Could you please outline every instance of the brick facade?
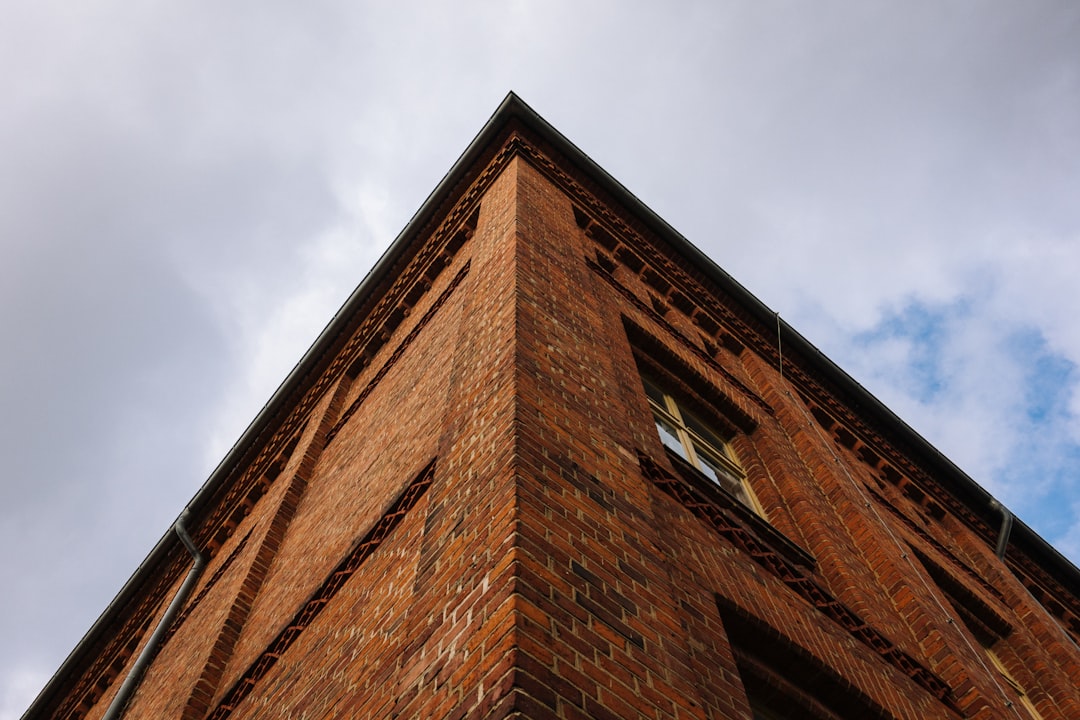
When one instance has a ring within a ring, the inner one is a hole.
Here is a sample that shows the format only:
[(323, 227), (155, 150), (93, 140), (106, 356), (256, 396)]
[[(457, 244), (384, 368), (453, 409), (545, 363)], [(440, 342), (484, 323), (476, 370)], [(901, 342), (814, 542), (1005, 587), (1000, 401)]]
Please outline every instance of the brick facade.
[[(995, 554), (1000, 516), (980, 489), (618, 185), (515, 97), (511, 95), (191, 504), (188, 531), (210, 561), (132, 693), (123, 716), (130, 718), (543, 718), (1032, 718), (1080, 718), (1080, 578), (1075, 568), (1017, 521), (1004, 561)], [(193, 562), (171, 534), (154, 551), (35, 702), (27, 718), (101, 718)], [(742, 502), (663, 445), (641, 380), (655, 377), (727, 444), (757, 505)]]

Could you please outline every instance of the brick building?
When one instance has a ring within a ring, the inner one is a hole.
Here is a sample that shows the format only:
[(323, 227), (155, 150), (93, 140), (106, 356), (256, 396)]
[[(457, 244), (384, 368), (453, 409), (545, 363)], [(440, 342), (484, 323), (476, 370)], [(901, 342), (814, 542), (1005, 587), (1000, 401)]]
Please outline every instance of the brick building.
[(342, 309), (37, 699), (27, 718), (504, 718), (1080, 718), (1080, 572), (531, 110), (511, 94)]

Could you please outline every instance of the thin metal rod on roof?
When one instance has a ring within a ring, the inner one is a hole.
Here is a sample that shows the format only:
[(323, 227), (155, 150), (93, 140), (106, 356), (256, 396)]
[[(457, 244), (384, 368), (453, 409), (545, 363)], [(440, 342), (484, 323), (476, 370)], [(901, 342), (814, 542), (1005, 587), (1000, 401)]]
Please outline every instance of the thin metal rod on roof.
[(777, 344), (779, 359), (779, 367), (780, 379), (783, 380), (783, 360), (781, 336), (781, 323), (780, 314), (777, 310), (775, 313), (777, 332)]

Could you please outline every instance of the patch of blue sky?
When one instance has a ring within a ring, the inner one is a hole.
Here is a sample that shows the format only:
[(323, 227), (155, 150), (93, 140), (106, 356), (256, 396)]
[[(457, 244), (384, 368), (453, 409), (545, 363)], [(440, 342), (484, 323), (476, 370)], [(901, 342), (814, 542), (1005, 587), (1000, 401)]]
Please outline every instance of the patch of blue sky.
[(921, 403), (930, 403), (945, 390), (947, 382), (942, 361), (944, 344), (948, 334), (948, 326), (957, 317), (968, 311), (966, 302), (958, 301), (947, 305), (934, 305), (918, 302), (913, 302), (896, 311), (890, 312), (873, 329), (857, 334), (854, 339), (856, 346), (868, 347), (899, 340), (904, 342), (908, 355), (903, 361), (902, 376), (893, 378), (894, 382), (900, 380), (904, 391)]
[(1064, 422), (1068, 412), (1069, 388), (1080, 382), (1080, 374), (1075, 364), (1065, 357), (1048, 351), (1045, 341), (1038, 332), (1017, 333), (1016, 344), (1010, 343), (1022, 357), (1027, 357), (1030, 369), (1025, 379), (1025, 411), (1030, 421), (1037, 423)]
[(1041, 334), (1033, 330), (1016, 332), (1010, 339), (1009, 349), (1026, 368), (1022, 407), (1016, 408), (1014, 446), (1005, 467), (1000, 470), (1000, 484), (1005, 487), (1013, 510), (1049, 540), (1066, 535), (1078, 520), (1075, 514), (1076, 499), (1080, 491), (1080, 439), (1071, 435), (1069, 429), (1074, 426), (1069, 409), (1070, 396), (1080, 382), (1080, 369), (1073, 362), (1049, 349)]
[[(1016, 462), (1003, 470), (1009, 489), (1003, 495), (1003, 500), (1010, 510), (1051, 544), (1058, 545), (1061, 539), (1075, 533), (1075, 527), (1080, 520), (1077, 516), (1077, 501), (1076, 472), (1080, 465), (1080, 447), (1074, 443), (1056, 447), (1038, 447), (1039, 443), (1033, 443), (1037, 447), (1021, 448), (1035, 450), (1034, 455), (1027, 452), (1018, 453)], [(1073, 562), (1080, 564), (1080, 557), (1073, 557)]]
[[(1000, 397), (1002, 403), (965, 403), (965, 394), (972, 391), (957, 374), (974, 370), (982, 363), (977, 348), (961, 348), (962, 330), (968, 323), (982, 324), (989, 320), (976, 298), (962, 297), (947, 303), (911, 302), (886, 314), (873, 328), (854, 336), (854, 346), (873, 358), (879, 377), (872, 384), (884, 383), (883, 391), (890, 385), (930, 410), (948, 417), (949, 407), (987, 413), (985, 432), (1006, 446), (997, 458), (990, 456), (992, 477), (980, 476), (975, 479), (995, 494), (1023, 520), (1051, 543), (1077, 534), (1080, 487), (1080, 439), (1071, 433), (1078, 423), (1070, 413), (1070, 398), (1080, 390), (1080, 367), (1048, 345), (1044, 336), (1032, 327), (1006, 332), (987, 352), (998, 356), (985, 361), (1002, 370), (1016, 370), (997, 380), (1020, 386), (1005, 388), (985, 386), (983, 391)], [(993, 376), (979, 378), (979, 383), (994, 382)]]

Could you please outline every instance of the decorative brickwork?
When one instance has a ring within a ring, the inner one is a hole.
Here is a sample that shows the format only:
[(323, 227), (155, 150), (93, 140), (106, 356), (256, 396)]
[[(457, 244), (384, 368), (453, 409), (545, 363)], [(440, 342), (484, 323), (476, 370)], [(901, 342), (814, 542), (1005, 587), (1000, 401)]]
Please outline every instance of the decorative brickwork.
[(168, 640), (184, 622), (190, 614), (216, 585), (223, 575), (228, 572), (232, 565), (245, 548), (251, 535), (250, 529), (229, 554), (216, 571), (212, 573), (209, 579), (188, 603), (184, 609), (176, 618), (166, 634), (163, 644), (168, 642)]
[(989, 583), (948, 549), (914, 521), (902, 512), (893, 504), (872, 488), (866, 488), (873, 498), (883, 507), (895, 516), (909, 531), (936, 551), (942, 557), (947, 559), (951, 565), (962, 573), (969, 582), (977, 584), (983, 591), (1004, 602), (1004, 597), (1001, 591)]
[(435, 469), (435, 463), (431, 462), (407, 487), (369, 531), (356, 545), (297, 612), (269, 646), (263, 652), (259, 658), (243, 675), (240, 681), (227, 692), (224, 699), (208, 717), (212, 720), (221, 720), (230, 716), (235, 707), (247, 696), (259, 681), (318, 616), (325, 606), (371, 554), (375, 552), (402, 519), (424, 494), (430, 485)]
[[(736, 522), (715, 503), (704, 500), (689, 486), (666, 473), (646, 455), (639, 451), (639, 458), (644, 474), (662, 490), (674, 498), (695, 515), (710, 525), (715, 532), (751, 557), (753, 561), (770, 572), (829, 619), (840, 625), (854, 637), (950, 707), (956, 709), (950, 688), (917, 660), (898, 648), (878, 631), (863, 621), (854, 611), (840, 603), (815, 581), (745, 526)], [(736, 501), (732, 500), (728, 512), (735, 508)]]
[(360, 407), (364, 401), (379, 382), (400, 358), (415, 339), (462, 281), (468, 272), (470, 266), (468, 261), (455, 276), (450, 284), (433, 304), (372, 378), (365, 386), (358, 396), (346, 409), (338, 420), (325, 435), (325, 443), (329, 444), (348, 420)]
[(424, 244), (406, 269), (397, 277), (388, 291), (368, 313), (362, 323), (350, 331), (350, 339), (329, 362), (327, 367), (294, 407), (258, 455), (251, 461), (246, 473), (232, 485), (229, 492), (219, 500), (217, 510), (206, 523), (209, 528), (217, 527), (225, 522), (225, 513), (239, 504), (242, 497), (250, 492), (258, 477), (266, 473), (289, 440), (299, 435), (308, 416), (317, 403), (348, 369), (355, 377), (363, 365), (389, 338), (423, 296), (474, 230), (477, 214), (474, 202), (493, 174), (481, 177), (469, 196), (463, 199), (434, 232), (430, 241)]

